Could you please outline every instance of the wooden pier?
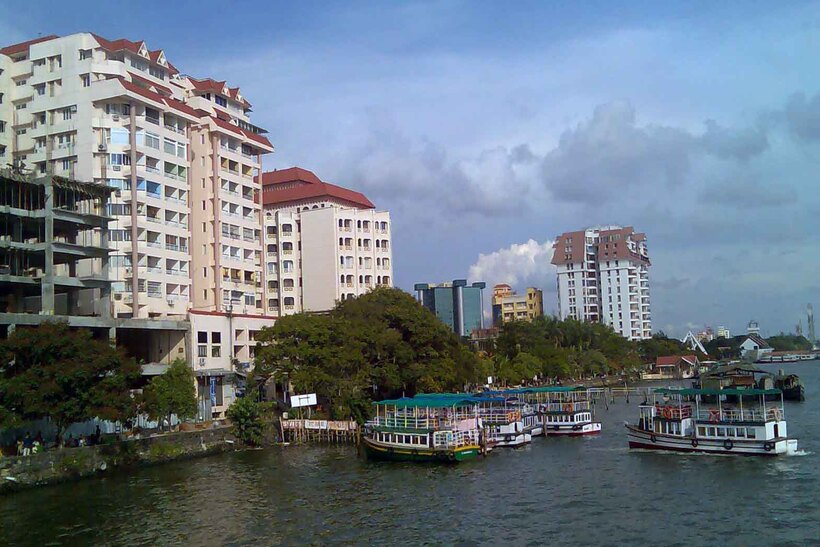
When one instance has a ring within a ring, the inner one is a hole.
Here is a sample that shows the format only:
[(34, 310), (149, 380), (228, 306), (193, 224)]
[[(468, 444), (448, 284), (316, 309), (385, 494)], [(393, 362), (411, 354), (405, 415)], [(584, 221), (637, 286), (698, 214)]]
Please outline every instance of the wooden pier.
[(361, 430), (355, 421), (337, 421), (296, 419), (280, 420), (280, 428), (284, 442), (297, 443), (306, 443), (310, 442), (336, 444), (358, 444)]

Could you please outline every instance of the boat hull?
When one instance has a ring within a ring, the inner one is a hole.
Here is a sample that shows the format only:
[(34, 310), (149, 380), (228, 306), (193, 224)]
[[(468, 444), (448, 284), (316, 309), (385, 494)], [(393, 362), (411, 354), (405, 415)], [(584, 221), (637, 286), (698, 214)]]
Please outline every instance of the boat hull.
[(390, 445), (374, 441), (366, 437), (362, 437), (362, 444), (366, 455), (369, 459), (387, 461), (456, 463), (476, 458), (480, 452), (480, 446), (467, 446), (449, 449), (410, 448)]
[(773, 456), (790, 454), (797, 451), (797, 441), (793, 439), (781, 438), (769, 441), (759, 440), (744, 440), (734, 439), (729, 442), (725, 439), (710, 439), (674, 436), (646, 431), (632, 425), (627, 424), (629, 448), (679, 452), (704, 453), (728, 455)]
[(544, 430), (545, 436), (572, 436), (593, 435), (601, 433), (601, 422), (589, 422), (589, 423), (569, 425), (561, 425), (545, 426)]

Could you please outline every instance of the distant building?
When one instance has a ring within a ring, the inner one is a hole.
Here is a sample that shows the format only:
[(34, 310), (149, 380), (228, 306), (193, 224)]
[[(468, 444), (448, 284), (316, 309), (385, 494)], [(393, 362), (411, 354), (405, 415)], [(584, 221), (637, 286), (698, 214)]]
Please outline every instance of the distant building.
[(750, 333), (746, 339), (740, 344), (741, 357), (755, 361), (759, 360), (763, 357), (771, 355), (773, 349), (768, 343), (768, 342), (756, 333)]
[(754, 320), (750, 320), (747, 326), (747, 334), (749, 335), (756, 334), (754, 335), (758, 335), (760, 334), (760, 330), (758, 322)]
[(487, 285), (483, 282), (475, 282), (468, 286), (467, 281), (463, 280), (455, 280), (451, 283), (429, 284), (417, 284), (413, 287), (417, 293), (417, 299), (425, 307), (434, 312), (439, 319), (450, 327), (457, 335), (469, 337), (474, 329), (484, 329), (483, 312), (483, 290)]
[(648, 271), (650, 265), (645, 234), (635, 232), (632, 227), (606, 226), (561, 234), (555, 241), (552, 262), (557, 268), (558, 308), (561, 319), (573, 318), (584, 321), (605, 323), (630, 341), (651, 338), (651, 319)]
[(359, 296), (379, 286), (393, 287), (390, 214), (385, 211), (376, 211), (375, 206), (361, 193), (322, 181), (311, 171), (296, 167), (262, 174), (262, 192), (265, 266), (263, 272), (266, 313), (279, 316), (302, 312), (318, 312), (330, 310), (340, 301)]
[(657, 357), (650, 370), (642, 375), (642, 379), (651, 380), (678, 379), (686, 379), (694, 377), (697, 373), (700, 367), (700, 362), (696, 355), (677, 355), (673, 356), (663, 356)]
[(519, 295), (506, 284), (498, 284), (493, 289), (492, 309), (493, 323), (496, 326), (518, 320), (532, 321), (534, 318), (543, 316), (543, 294), (541, 290), (531, 287), (526, 289), (526, 293)]
[(717, 339), (718, 338), (723, 338), (727, 339), (731, 337), (730, 330), (727, 328), (723, 326), (718, 326), (716, 334)]

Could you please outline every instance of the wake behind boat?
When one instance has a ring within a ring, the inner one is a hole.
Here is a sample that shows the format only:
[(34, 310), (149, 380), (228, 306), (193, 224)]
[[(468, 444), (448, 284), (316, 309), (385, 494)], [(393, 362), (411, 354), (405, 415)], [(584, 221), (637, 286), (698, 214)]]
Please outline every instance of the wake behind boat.
[[(797, 440), (788, 438), (781, 390), (771, 389), (710, 389), (662, 388), (653, 391), (651, 403), (647, 401), (640, 405), (640, 417), (637, 425), (627, 424), (629, 447), (668, 451), (769, 456), (792, 454), (797, 453)], [(779, 395), (781, 401), (767, 405), (766, 396)], [(716, 403), (706, 405), (701, 401), (704, 396), (713, 397)], [(730, 404), (729, 399), (738, 401)]]

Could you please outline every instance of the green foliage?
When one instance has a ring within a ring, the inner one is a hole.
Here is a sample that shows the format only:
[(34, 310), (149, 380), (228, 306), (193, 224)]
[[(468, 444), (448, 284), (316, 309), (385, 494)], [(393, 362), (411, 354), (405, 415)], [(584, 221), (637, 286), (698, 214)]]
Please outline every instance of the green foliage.
[(408, 294), (396, 289), (379, 288), (361, 297), (344, 301), (327, 315), (298, 314), (281, 318), (273, 327), (263, 329), (257, 337), (256, 367), (255, 374), (267, 377), (275, 372), (280, 379), (285, 372), (298, 392), (316, 392), (331, 418), (345, 419), (352, 417), (360, 419), (370, 414), (370, 399), (414, 394), (420, 392), (457, 390), (480, 380), (486, 369), (452, 331)]
[(500, 381), (515, 384), (531, 379), (536, 375), (542, 378), (563, 378), (621, 371), (637, 367), (640, 363), (636, 344), (625, 339), (607, 326), (602, 324), (581, 322), (573, 319), (561, 320), (554, 317), (542, 317), (530, 322), (519, 321), (503, 325), (496, 341), (496, 370)]
[(716, 338), (704, 344), (705, 348), (710, 356), (718, 360), (725, 359), (736, 359), (740, 357), (740, 345), (746, 338), (746, 336), (737, 336), (729, 338)]
[(89, 471), (92, 465), (91, 461), (92, 457), (88, 450), (80, 449), (71, 450), (70, 453), (61, 458), (57, 464), (58, 468), (61, 472), (75, 476), (78, 476)]
[(680, 340), (668, 338), (662, 331), (654, 335), (649, 339), (638, 341), (638, 350), (641, 357), (644, 362), (655, 362), (657, 357), (688, 354), (691, 352)]
[(267, 404), (257, 402), (254, 398), (248, 397), (238, 398), (228, 409), (227, 416), (232, 423), (234, 435), (245, 444), (250, 445), (260, 445), (263, 440), (265, 425), (264, 416), (268, 409)]
[(94, 340), (88, 330), (71, 330), (65, 322), (46, 322), (35, 328), (18, 328), (7, 340), (0, 342), (0, 418), (6, 423), (33, 420), (48, 417), (57, 427), (59, 436), (71, 424), (95, 418), (116, 421), (132, 417), (135, 413), (135, 404), (129, 389), (140, 374), (139, 366), (121, 351), (104, 341)]
[(173, 459), (185, 452), (181, 445), (175, 443), (163, 442), (155, 442), (149, 446), (149, 456), (151, 461), (161, 461)]
[(770, 346), (776, 351), (787, 351), (812, 350), (812, 344), (808, 339), (801, 335), (801, 336), (786, 334), (781, 332), (780, 334), (766, 339)]
[(152, 378), (143, 391), (141, 409), (153, 420), (161, 420), (174, 414), (181, 420), (195, 416), (197, 411), (197, 406), (195, 390), (195, 380), (192, 369), (181, 359), (175, 359), (163, 374)]

